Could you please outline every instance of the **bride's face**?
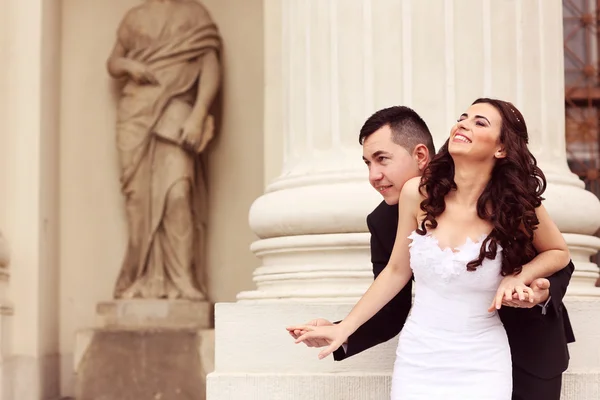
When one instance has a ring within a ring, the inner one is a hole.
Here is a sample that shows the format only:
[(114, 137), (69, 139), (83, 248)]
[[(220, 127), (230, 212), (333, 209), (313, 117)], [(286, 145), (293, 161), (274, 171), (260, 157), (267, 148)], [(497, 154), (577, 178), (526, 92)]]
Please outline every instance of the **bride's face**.
[(500, 114), (492, 105), (485, 103), (479, 103), (471, 105), (468, 110), (460, 116), (457, 122), (451, 129), (448, 145), (448, 150), (452, 157), (464, 157), (478, 162), (487, 161), (495, 161), (496, 158), (501, 158), (505, 156), (503, 147), (500, 141), (500, 135), (502, 124), (502, 119)]

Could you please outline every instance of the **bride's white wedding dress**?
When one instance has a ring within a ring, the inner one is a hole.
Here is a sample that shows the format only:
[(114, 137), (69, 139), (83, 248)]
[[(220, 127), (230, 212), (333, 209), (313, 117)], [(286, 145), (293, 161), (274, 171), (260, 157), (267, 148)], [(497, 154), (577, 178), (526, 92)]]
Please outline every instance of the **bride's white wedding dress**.
[(499, 245), (496, 259), (486, 260), (473, 272), (467, 271), (466, 264), (478, 256), (484, 236), (475, 242), (469, 239), (457, 249), (441, 249), (435, 237), (429, 234), (423, 236), (413, 232), (410, 236), (410, 263), (416, 281), (415, 298), (411, 312), (400, 334), (393, 374), (391, 400), (471, 400), (510, 400), (512, 389), (512, 370), (510, 350), (505, 330), (496, 312), (490, 313), (488, 309), (495, 295), (501, 279), (501, 250)]

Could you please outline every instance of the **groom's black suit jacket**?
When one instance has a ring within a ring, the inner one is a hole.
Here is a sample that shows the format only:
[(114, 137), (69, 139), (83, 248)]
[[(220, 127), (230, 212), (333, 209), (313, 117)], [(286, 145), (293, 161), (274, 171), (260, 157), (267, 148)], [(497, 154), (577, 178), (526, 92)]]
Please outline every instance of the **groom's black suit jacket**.
[[(566, 370), (569, 360), (567, 343), (575, 340), (567, 312), (562, 301), (574, 269), (571, 261), (566, 267), (549, 277), (551, 298), (545, 315), (542, 314), (542, 308), (537, 306), (530, 309), (524, 308), (502, 307), (498, 312), (505, 327), (510, 345), (514, 365), (535, 376), (545, 379), (556, 377)], [(412, 301), (412, 281), (409, 281), (405, 288), (375, 315), (348, 338), (347, 353), (341, 348), (334, 352), (334, 359), (338, 361), (356, 354), (395, 337), (403, 327), (410, 310)], [(389, 262), (395, 240), (398, 223), (398, 205), (390, 206), (383, 202), (367, 217), (367, 223), (371, 236), (371, 257), (375, 279)]]

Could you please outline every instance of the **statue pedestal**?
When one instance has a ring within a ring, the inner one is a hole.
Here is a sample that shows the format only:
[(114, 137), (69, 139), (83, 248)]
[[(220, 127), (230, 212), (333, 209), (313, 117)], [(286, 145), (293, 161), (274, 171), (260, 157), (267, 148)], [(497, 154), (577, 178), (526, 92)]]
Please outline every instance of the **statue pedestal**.
[(97, 307), (97, 326), (79, 331), (76, 338), (74, 366), (76, 375), (75, 397), (79, 400), (93, 400), (101, 398), (124, 399), (192, 399), (204, 400), (206, 391), (206, 375), (214, 370), (214, 332), (212, 328), (212, 305), (207, 302), (194, 302), (182, 300), (119, 300), (99, 303)]
[(213, 307), (211, 303), (205, 302), (195, 302), (183, 300), (139, 299), (119, 300), (98, 303), (96, 310), (98, 325), (108, 328), (120, 328), (163, 327), (186, 327), (200, 329), (208, 329), (212, 327)]

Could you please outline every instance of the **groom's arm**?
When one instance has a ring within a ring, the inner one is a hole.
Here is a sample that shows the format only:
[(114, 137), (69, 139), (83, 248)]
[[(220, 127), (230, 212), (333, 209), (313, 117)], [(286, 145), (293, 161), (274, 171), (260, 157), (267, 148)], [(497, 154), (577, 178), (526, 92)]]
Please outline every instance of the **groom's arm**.
[(377, 345), (385, 342), (395, 337), (401, 330), (409, 313), (412, 299), (412, 281), (409, 281), (402, 291), (368, 321), (356, 330), (348, 339), (347, 343), (334, 352), (334, 360), (340, 361)]
[(550, 289), (549, 287), (550, 295), (547, 306), (551, 311), (551, 315), (558, 316), (562, 311), (562, 306), (564, 297), (572, 275), (574, 271), (574, 266), (571, 260), (565, 267), (547, 278), (550, 282)]
[[(409, 313), (412, 301), (412, 279), (396, 296), (375, 315), (356, 330), (353, 334), (349, 336), (347, 343), (333, 353), (334, 360), (340, 361), (393, 338), (399, 333), (403, 326)], [(385, 250), (372, 226), (370, 218), (367, 218), (367, 224), (371, 233), (370, 247), (374, 278), (380, 274), (387, 264), (389, 260), (389, 256)]]

